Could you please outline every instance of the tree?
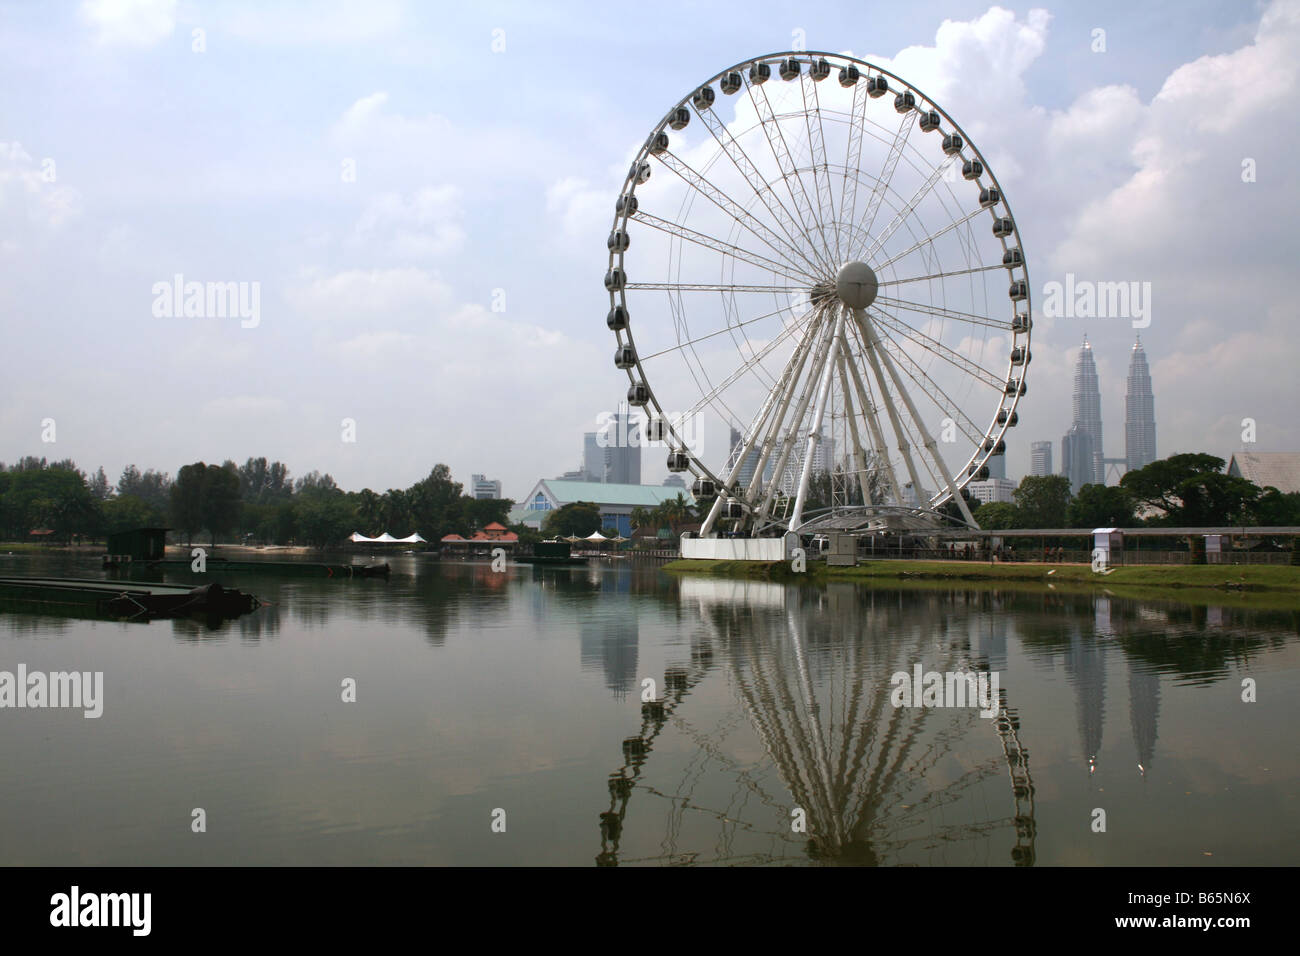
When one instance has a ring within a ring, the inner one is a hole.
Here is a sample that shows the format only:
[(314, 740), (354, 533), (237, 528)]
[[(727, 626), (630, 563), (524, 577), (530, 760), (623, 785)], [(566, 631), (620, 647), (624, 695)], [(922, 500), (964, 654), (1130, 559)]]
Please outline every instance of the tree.
[(543, 522), (543, 534), (548, 537), (571, 536), (586, 537), (601, 527), (601, 518), (598, 505), (588, 502), (572, 502), (549, 512)]
[(89, 489), (93, 497), (101, 501), (105, 501), (111, 497), (113, 493), (112, 487), (109, 483), (106, 475), (101, 465), (88, 482)]
[(1265, 486), (1252, 507), (1249, 525), (1276, 527), (1283, 526), (1300, 526), (1300, 493), (1294, 492), (1284, 494), (1272, 486)]
[(167, 513), (170, 507), (172, 481), (168, 474), (149, 469), (142, 474), (133, 464), (126, 466), (116, 488), (118, 495), (133, 495), (145, 501), (156, 511), (163, 514)]
[(186, 534), (187, 543), (192, 542), (193, 535), (204, 528), (205, 512), (205, 488), (209, 466), (200, 461), (182, 467), (178, 472), (176, 480), (171, 489), (171, 511), (172, 521), (175, 527)]
[(1152, 522), (1177, 526), (1187, 526), (1191, 524), (1184, 513), (1184, 502), (1181, 490), (1185, 482), (1194, 482), (1202, 476), (1222, 473), (1224, 459), (1201, 453), (1185, 453), (1154, 461), (1141, 468), (1125, 473), (1120, 480), (1120, 485), (1137, 505), (1163, 513)]
[(307, 543), (315, 547), (322, 548), (338, 543), (345, 538), (356, 520), (356, 516), (345, 495), (340, 490), (317, 487), (309, 489), (295, 497), (293, 508), (300, 535)]
[(1061, 528), (1066, 526), (1066, 517), (1070, 496), (1069, 479), (1063, 475), (1025, 476), (1013, 495), (1021, 527), (1028, 529)]
[(1136, 523), (1133, 503), (1126, 489), (1116, 486), (1085, 484), (1069, 503), (1066, 516), (1067, 526), (1073, 528), (1130, 527)]
[(287, 466), (278, 461), (269, 463), (265, 457), (250, 458), (238, 469), (242, 501), (264, 504), (274, 500), (282, 500), (291, 496), (293, 489)]
[(116, 495), (102, 503), (104, 518), (104, 527), (108, 534), (148, 527), (158, 527), (165, 523), (165, 516), (143, 499), (136, 495)]
[(983, 530), (1003, 530), (1023, 527), (1016, 506), (1006, 502), (990, 502), (981, 506), (975, 514), (978, 523)]
[(633, 529), (637, 529), (648, 526), (650, 522), (650, 512), (644, 506), (637, 506), (632, 509), (629, 518), (630, 523)]
[(203, 525), (210, 533), (213, 548), (218, 534), (224, 535), (234, 531), (238, 524), (241, 504), (239, 476), (237, 466), (230, 460), (219, 466), (214, 464), (207, 465), (203, 489), (201, 512)]

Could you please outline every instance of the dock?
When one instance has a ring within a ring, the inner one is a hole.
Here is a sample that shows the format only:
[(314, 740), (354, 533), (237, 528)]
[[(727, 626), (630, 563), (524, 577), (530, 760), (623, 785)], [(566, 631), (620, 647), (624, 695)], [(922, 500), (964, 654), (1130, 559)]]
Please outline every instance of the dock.
[(195, 587), (154, 582), (131, 582), (68, 578), (0, 577), (0, 604), (18, 609), (29, 607), (55, 609), (85, 616), (115, 619), (147, 619), (196, 615), (235, 617), (261, 607), (261, 602), (253, 595), (225, 587), (215, 582)]
[[(365, 565), (264, 561), (235, 561), (220, 557), (207, 557), (205, 573), (258, 573), (346, 579), (389, 577), (392, 570), (388, 564)], [(152, 560), (138, 564), (152, 570), (173, 571), (191, 571), (192, 565), (190, 558)]]

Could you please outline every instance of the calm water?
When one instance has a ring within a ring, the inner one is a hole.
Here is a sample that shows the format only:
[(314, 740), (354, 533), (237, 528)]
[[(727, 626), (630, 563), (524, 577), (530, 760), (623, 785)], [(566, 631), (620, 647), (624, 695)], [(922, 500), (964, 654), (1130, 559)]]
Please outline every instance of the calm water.
[[(215, 629), (189, 620), (126, 624), (0, 613), (0, 669), (104, 671), (104, 714), (98, 721), (67, 710), (0, 710), (0, 864), (603, 864), (1235, 865), (1300, 863), (1300, 841), (1300, 611), (1256, 611), (1075, 596), (879, 590), (672, 578), (654, 567), (508, 568), (405, 557), (395, 559), (392, 580), (346, 581), (227, 574), (224, 580), (273, 604)], [(973, 709), (893, 708), (890, 675), (919, 663), (927, 670), (996, 670), (1007, 708), (1003, 719), (981, 719)], [(0, 556), (0, 575), (60, 571), (100, 577), (97, 566)], [(663, 710), (642, 707), (643, 680), (653, 679)], [(1258, 703), (1240, 701), (1245, 677), (1257, 681)], [(191, 832), (192, 809), (206, 810), (207, 833)], [(356, 680), (356, 703), (342, 701), (344, 679)], [(1106, 832), (1093, 833), (1094, 808), (1106, 811)], [(504, 811), (505, 832), (493, 832), (494, 811)], [(808, 832), (791, 832), (800, 808)]]

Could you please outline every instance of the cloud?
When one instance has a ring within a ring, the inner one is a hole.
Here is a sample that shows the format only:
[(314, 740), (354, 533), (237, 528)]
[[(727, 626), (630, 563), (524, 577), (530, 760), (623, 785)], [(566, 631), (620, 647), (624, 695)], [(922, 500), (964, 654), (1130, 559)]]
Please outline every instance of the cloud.
[(452, 300), (451, 287), (437, 276), (417, 268), (391, 268), (366, 270), (350, 270), (328, 275), (308, 271), (287, 291), (287, 299), (294, 308), (312, 318), (334, 321), (362, 320), (387, 324), (401, 322), (404, 317), (417, 318), (445, 309)]
[(172, 35), (176, 21), (176, 0), (85, 0), (80, 9), (82, 18), (94, 29), (97, 41), (106, 45), (121, 45), (143, 47), (151, 46)]
[(372, 198), (361, 215), (354, 236), (354, 245), (371, 248), (381, 246), (398, 259), (424, 259), (441, 257), (462, 247), (466, 234), (461, 223), (463, 212), (459, 204), (460, 191), (452, 185), (420, 188), (407, 198), (398, 193), (386, 192)]

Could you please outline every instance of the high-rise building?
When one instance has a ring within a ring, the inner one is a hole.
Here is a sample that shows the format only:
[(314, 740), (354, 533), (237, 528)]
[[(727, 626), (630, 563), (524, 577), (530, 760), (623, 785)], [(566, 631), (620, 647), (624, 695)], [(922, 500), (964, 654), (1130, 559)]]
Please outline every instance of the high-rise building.
[(1084, 484), (1100, 484), (1097, 478), (1097, 466), (1092, 437), (1082, 424), (1076, 421), (1071, 427), (1062, 440), (1062, 474), (1069, 479), (1071, 492), (1076, 494)]
[(606, 449), (602, 446), (599, 432), (588, 432), (583, 434), (583, 457), (581, 471), (583, 480), (595, 482), (604, 482), (606, 466)]
[[(1103, 459), (1102, 421), (1100, 407), (1100, 395), (1097, 371), (1091, 347), (1085, 336), (1075, 370), (1073, 400), (1073, 424), (1080, 426), (1091, 437), (1092, 473), (1090, 479), (1082, 483), (1105, 484), (1105, 465)], [(1064, 461), (1065, 451), (1063, 447), (1063, 473), (1069, 473)], [(1075, 463), (1076, 468), (1083, 466)]]
[(1052, 441), (1037, 441), (1031, 443), (1031, 475), (1038, 476), (1044, 476), (1053, 474), (1052, 457)]
[(1001, 455), (993, 455), (988, 458), (986, 464), (989, 470), (989, 479), (1006, 480), (1006, 454)]
[(988, 479), (969, 482), (966, 487), (970, 492), (972, 497), (984, 504), (999, 502), (1011, 503), (1017, 486), (1016, 483), (1001, 477), (992, 477)]
[(502, 482), (498, 480), (489, 480), (483, 475), (475, 473), (472, 477), (471, 492), (474, 499), (501, 499)]
[[(753, 479), (761, 449), (754, 447), (745, 457), (737, 476), (737, 480), (742, 488), (748, 488), (750, 481)], [(728, 471), (740, 454), (744, 436), (742, 432), (733, 427), (730, 430), (730, 455), (728, 461)]]
[(605, 475), (603, 479), (606, 483), (639, 485), (641, 481), (641, 439), (640, 422), (632, 417), (627, 406), (622, 405), (602, 435), (604, 446)]
[(1134, 471), (1156, 460), (1156, 427), (1154, 413), (1154, 401), (1149, 367), (1139, 337), (1133, 347), (1127, 382), (1126, 402), (1126, 465), (1128, 471)]

